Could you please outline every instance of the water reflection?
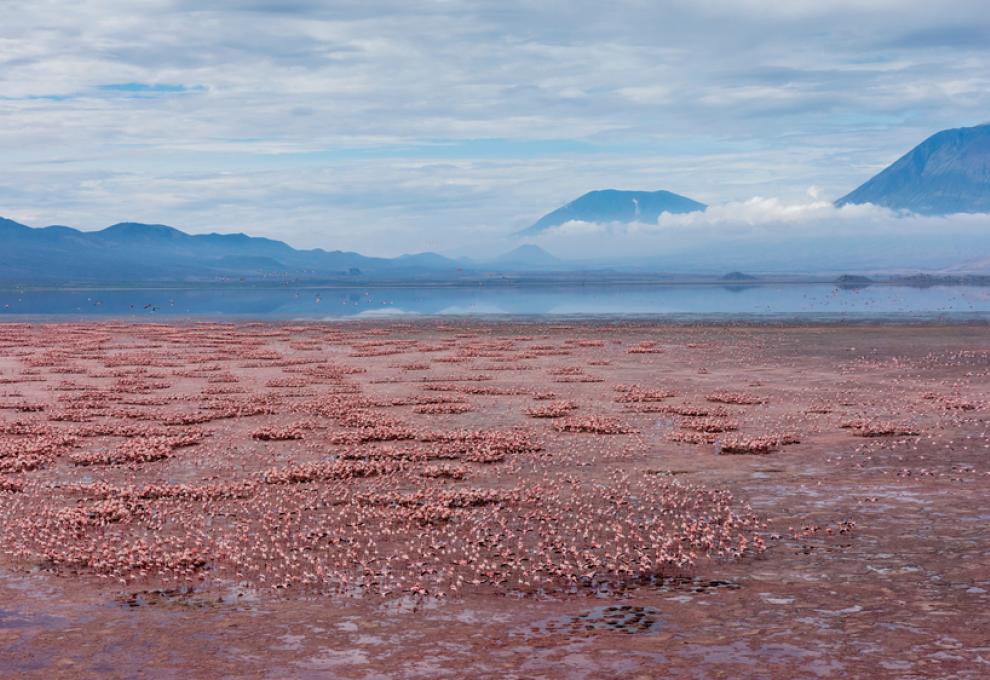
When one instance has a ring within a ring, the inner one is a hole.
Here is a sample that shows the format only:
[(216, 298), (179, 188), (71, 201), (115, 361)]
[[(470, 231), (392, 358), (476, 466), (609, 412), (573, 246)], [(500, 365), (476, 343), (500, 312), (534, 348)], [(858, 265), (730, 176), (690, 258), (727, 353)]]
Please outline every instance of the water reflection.
[(393, 287), (297, 289), (233, 288), (97, 290), (0, 290), (0, 316), (10, 319), (32, 316), (153, 318), (158, 317), (303, 318), (329, 318), (416, 315), (524, 316), (543, 315), (763, 316), (847, 316), (861, 318), (897, 315), (920, 317), (990, 315), (990, 288), (961, 286), (935, 286), (927, 288), (884, 286), (849, 288), (818, 284), (748, 285), (718, 285), (470, 287)]

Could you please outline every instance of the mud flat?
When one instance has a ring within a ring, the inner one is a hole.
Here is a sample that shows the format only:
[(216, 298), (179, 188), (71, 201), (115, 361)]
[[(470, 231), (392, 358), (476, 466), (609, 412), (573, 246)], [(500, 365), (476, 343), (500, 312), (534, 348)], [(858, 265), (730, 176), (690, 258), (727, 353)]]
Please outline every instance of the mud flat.
[(990, 334), (986, 325), (663, 325), (647, 323), (396, 322), (135, 324), (0, 324), (0, 675), (14, 677), (116, 677), (373, 678), (390, 677), (981, 678), (990, 673)]

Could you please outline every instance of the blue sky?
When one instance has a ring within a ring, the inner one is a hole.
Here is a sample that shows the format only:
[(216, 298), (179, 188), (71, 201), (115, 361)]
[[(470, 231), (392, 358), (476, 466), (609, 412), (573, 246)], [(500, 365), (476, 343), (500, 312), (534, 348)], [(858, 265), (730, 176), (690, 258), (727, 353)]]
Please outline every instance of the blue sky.
[(157, 0), (147, 2), (7, 0), (0, 29), (0, 214), (36, 225), (60, 223), (92, 229), (123, 220), (167, 223), (192, 231), (241, 231), (283, 239), (297, 246), (350, 249), (385, 255), (424, 250), (477, 254), (513, 245), (506, 236), (587, 190), (598, 188), (668, 189), (713, 205), (741, 203), (758, 196), (786, 203), (840, 197), (936, 130), (990, 121), (990, 16), (984, 0), (815, 0), (707, 0), (588, 2), (345, 1), (228, 2)]

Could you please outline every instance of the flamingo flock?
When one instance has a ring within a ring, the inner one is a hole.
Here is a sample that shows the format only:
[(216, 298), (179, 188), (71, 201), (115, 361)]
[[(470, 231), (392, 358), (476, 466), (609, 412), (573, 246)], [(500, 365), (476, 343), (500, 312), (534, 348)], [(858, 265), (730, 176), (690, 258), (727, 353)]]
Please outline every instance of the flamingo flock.
[[(893, 455), (956, 424), (969, 424), (988, 408), (985, 397), (956, 382), (898, 394), (909, 406), (796, 386), (786, 395), (732, 373), (723, 358), (732, 347), (706, 338), (706, 330), (683, 332), (691, 341), (637, 337), (625, 344), (616, 328), (541, 326), (497, 332), (492, 327), (340, 324), (104, 324), (0, 325), (0, 554), (5, 565), (128, 587), (240, 588), (280, 594), (463, 596), (471, 593), (542, 594), (617, 592), (691, 571), (700, 561), (749, 560), (766, 551), (767, 521), (730, 493), (647, 471), (667, 446), (719, 460), (718, 455), (799, 455), (806, 439), (842, 436), (858, 466)], [(910, 363), (866, 365), (870, 358), (854, 358), (836, 368), (838, 374), (902, 370)], [(953, 358), (983, 371), (982, 355)], [(978, 472), (958, 466), (945, 474), (961, 479)], [(925, 357), (932, 366), (947, 358)]]

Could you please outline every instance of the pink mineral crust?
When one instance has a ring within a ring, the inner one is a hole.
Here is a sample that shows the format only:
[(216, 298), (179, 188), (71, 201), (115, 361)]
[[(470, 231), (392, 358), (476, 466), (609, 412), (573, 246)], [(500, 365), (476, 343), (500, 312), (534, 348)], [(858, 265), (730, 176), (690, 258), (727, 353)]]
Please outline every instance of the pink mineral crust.
[(990, 344), (985, 326), (672, 326), (646, 323), (378, 322), (335, 323), (0, 324), (0, 677), (280, 677), (691, 677), (985, 677), (990, 610), (990, 532), (986, 532), (990, 476)]

